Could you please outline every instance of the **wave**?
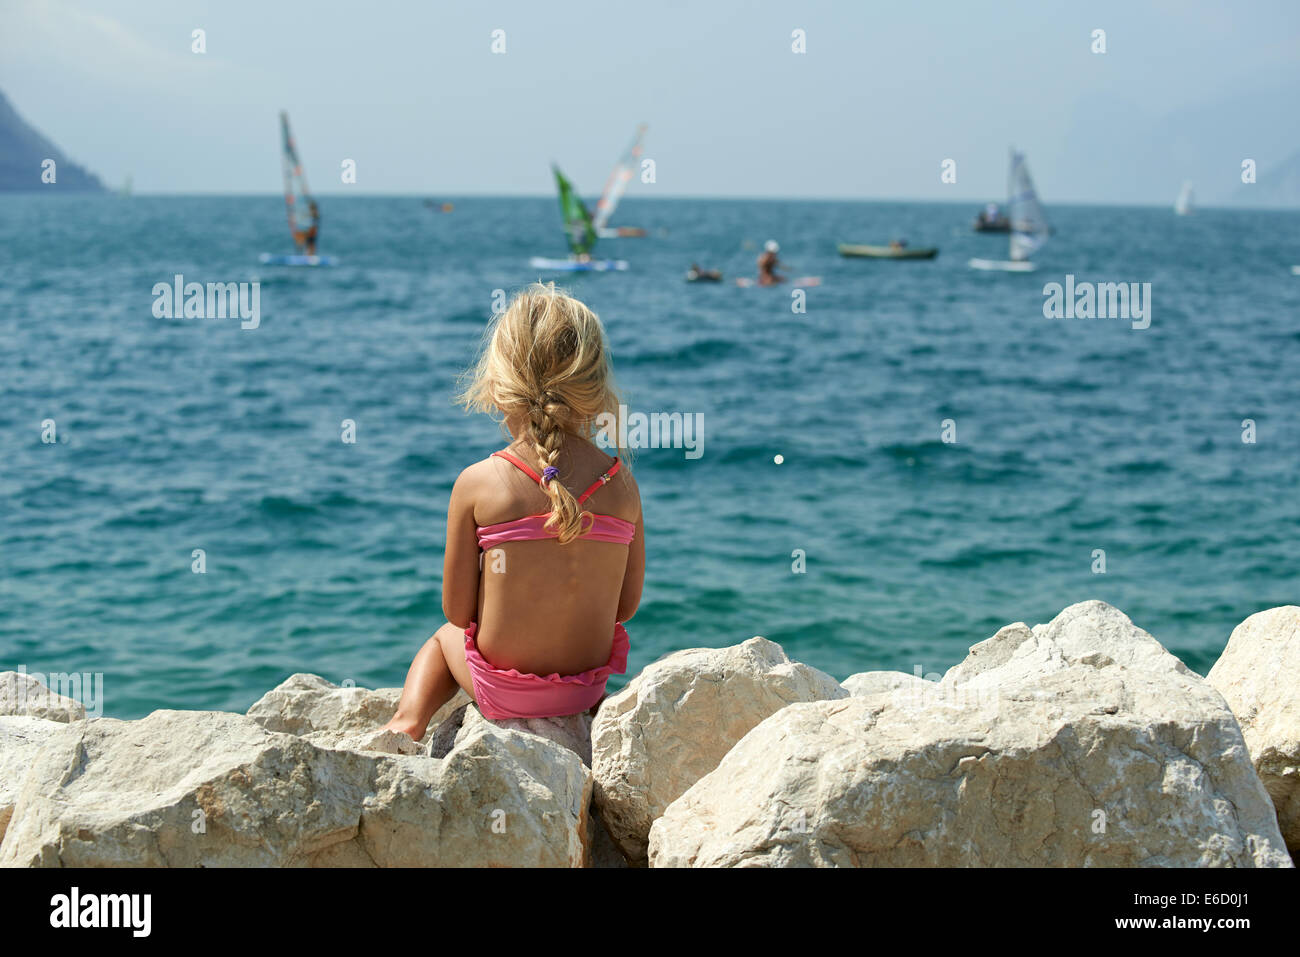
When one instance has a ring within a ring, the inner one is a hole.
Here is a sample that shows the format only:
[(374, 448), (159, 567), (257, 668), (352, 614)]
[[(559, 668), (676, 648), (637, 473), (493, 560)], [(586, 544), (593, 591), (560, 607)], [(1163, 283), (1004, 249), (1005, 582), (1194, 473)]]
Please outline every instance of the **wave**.
[(638, 351), (629, 350), (618, 354), (617, 363), (619, 368), (668, 365), (674, 368), (697, 368), (744, 356), (749, 352), (748, 347), (735, 340), (716, 338), (710, 338), (695, 341), (679, 348), (648, 348)]
[(973, 569), (995, 564), (1032, 565), (1042, 561), (1058, 558), (1059, 554), (1035, 548), (1011, 548), (999, 546), (977, 545), (968, 545), (960, 548), (946, 556), (934, 558), (922, 558), (919, 564), (925, 567), (949, 569)]

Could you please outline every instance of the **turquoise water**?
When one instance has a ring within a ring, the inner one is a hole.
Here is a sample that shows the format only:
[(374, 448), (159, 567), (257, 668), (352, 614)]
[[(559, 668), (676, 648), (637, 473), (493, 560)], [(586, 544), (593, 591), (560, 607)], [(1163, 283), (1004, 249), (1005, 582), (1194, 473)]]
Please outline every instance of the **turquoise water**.
[[(691, 461), (681, 449), (643, 449), (634, 457), (649, 529), (646, 598), (632, 624), (631, 672), (670, 650), (769, 636), (794, 656), (840, 677), (869, 668), (942, 671), (1008, 621), (1046, 621), (1067, 604), (1093, 597), (1114, 603), (1201, 673), (1247, 614), (1297, 599), (1300, 336), (1300, 213), (1048, 207), (1056, 231), (1032, 275), (971, 272), (967, 257), (1005, 258), (1006, 238), (971, 234), (968, 205), (628, 200), (617, 219), (651, 229), (652, 238), (602, 242), (601, 252), (631, 260), (630, 272), (574, 278), (568, 286), (603, 316), (631, 410), (703, 413), (705, 454)], [(256, 265), (259, 251), (287, 252), (279, 198), (3, 197), (0, 211), (0, 669), (104, 673), (105, 714), (133, 718), (158, 707), (242, 709), (293, 671), (371, 686), (399, 685), (415, 649), (441, 622), (439, 585), (447, 494), (459, 469), (501, 445), (495, 425), (451, 407), (456, 376), (471, 360), (497, 291), (534, 279), (528, 257), (564, 255), (553, 199), (463, 199), (449, 216), (428, 212), (419, 199), (325, 199), (321, 250), (343, 258), (336, 270), (280, 270)], [(1070, 273), (1085, 282), (1152, 282), (1152, 327), (1139, 332), (1122, 320), (1044, 319), (1042, 286)], [(235, 320), (155, 319), (152, 288), (179, 273), (196, 282), (260, 281), (260, 328), (243, 330)], [(685, 284), (681, 274), (694, 259), (732, 275), (751, 272), (757, 243), (775, 236), (794, 274), (824, 277), (797, 314), (788, 291)], [(839, 259), (835, 241), (880, 242), (899, 234), (942, 248), (935, 262), (891, 263)], [(340, 442), (341, 420), (357, 422), (357, 443)], [(1256, 421), (1257, 442), (1241, 442), (1245, 418)], [(794, 550), (806, 552), (806, 574), (791, 573)], [(197, 548), (206, 550), (206, 574), (190, 571)], [(941, 441), (942, 420), (954, 420), (957, 442)], [(1094, 574), (1094, 549), (1105, 550), (1106, 574)], [(41, 441), (46, 419), (54, 419), (57, 443)]]

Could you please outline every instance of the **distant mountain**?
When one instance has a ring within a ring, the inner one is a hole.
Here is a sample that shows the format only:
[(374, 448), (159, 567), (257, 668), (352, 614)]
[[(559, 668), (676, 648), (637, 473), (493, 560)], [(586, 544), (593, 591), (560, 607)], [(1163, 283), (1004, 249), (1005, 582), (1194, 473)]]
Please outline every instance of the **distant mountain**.
[(1300, 151), (1278, 165), (1257, 170), (1257, 181), (1252, 184), (1241, 184), (1233, 194), (1234, 205), (1257, 207), (1300, 207)]
[[(68, 191), (102, 191), (105, 187), (96, 176), (71, 161), (49, 140), (20, 117), (6, 97), (0, 91), (0, 192), (49, 190)], [(42, 183), (42, 161), (52, 158), (55, 162), (56, 182), (52, 184)]]
[[(1050, 148), (1029, 156), (1041, 197), (1050, 204), (1054, 199), (1086, 202), (1104, 195), (1110, 203), (1173, 205), (1183, 181), (1192, 181), (1198, 206), (1295, 206), (1300, 195), (1293, 190), (1289, 200), (1274, 188), (1282, 169), (1297, 170), (1294, 159), (1280, 162), (1295, 153), (1298, 143), (1293, 125), (1273, 120), (1294, 112), (1295, 91), (1287, 86), (1267, 87), (1166, 112), (1153, 109), (1147, 100), (1126, 90), (1093, 94), (1074, 103), (1067, 134), (1054, 156)], [(1258, 163), (1258, 182), (1244, 187), (1240, 178), (1242, 160), (1253, 157)]]

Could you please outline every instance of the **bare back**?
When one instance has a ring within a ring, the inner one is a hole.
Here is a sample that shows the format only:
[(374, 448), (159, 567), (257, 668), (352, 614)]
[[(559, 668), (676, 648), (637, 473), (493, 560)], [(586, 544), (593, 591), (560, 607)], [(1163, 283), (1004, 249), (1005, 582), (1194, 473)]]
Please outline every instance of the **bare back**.
[[(534, 674), (575, 674), (605, 664), (610, 655), (615, 622), (629, 619), (639, 601), (644, 568), (644, 538), (638, 489), (628, 470), (622, 469), (586, 499), (584, 510), (621, 518), (637, 527), (631, 545), (578, 539), (562, 545), (554, 539), (505, 542), (482, 553), (476, 584), (476, 641), (482, 654), (496, 667)], [(471, 521), (476, 527), (493, 525), (549, 512), (552, 501), (532, 478), (503, 458), (491, 457), (466, 469), (456, 486), (461, 495), (462, 529), (453, 529), (457, 492), (449, 516), (448, 549), (464, 549), (464, 542), (453, 543), (453, 535), (464, 536), (463, 521)], [(613, 459), (589, 442), (569, 435), (558, 462), (559, 478), (575, 496), (611, 467)], [(516, 442), (507, 450), (527, 463), (534, 458), (528, 447)]]

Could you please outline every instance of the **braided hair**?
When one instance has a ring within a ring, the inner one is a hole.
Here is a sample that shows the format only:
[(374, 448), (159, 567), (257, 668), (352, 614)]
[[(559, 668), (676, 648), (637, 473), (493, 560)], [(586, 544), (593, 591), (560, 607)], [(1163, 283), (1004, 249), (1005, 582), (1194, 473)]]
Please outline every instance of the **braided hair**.
[(472, 411), (498, 412), (506, 420), (527, 421), (527, 433), (519, 437), (529, 444), (543, 478), (542, 486), (553, 507), (545, 527), (563, 544), (580, 537), (585, 530), (582, 506), (564, 484), (558, 470), (567, 435), (591, 436), (595, 421), (603, 413), (617, 414), (619, 403), (603, 328), (595, 313), (551, 284), (532, 284), (517, 295), (489, 326), (487, 343), (459, 399)]

